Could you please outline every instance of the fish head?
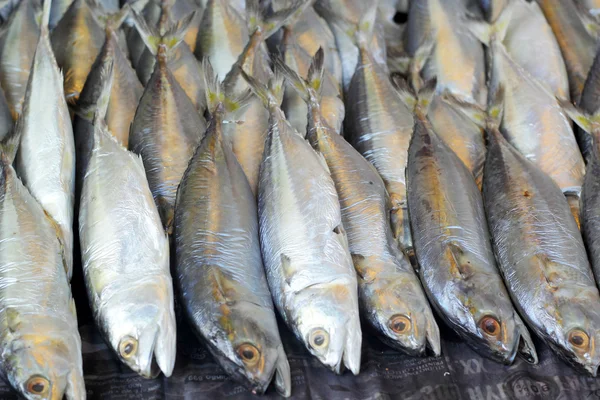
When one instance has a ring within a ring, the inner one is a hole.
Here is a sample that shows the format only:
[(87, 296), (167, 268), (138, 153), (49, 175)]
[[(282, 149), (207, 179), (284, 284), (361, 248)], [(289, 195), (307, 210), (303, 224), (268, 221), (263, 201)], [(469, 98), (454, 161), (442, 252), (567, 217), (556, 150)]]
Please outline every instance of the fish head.
[[(353, 254), (352, 257), (360, 282), (361, 305), (363, 310), (363, 315), (369, 323), (380, 335), (380, 339), (390, 346), (413, 356), (420, 356), (425, 354), (428, 342), (436, 355), (438, 355), (440, 346), (439, 330), (419, 281), (412, 269), (407, 258), (400, 259), (407, 264), (405, 269), (412, 272), (400, 273), (396, 260), (392, 261), (384, 259), (378, 256), (365, 257)], [(380, 271), (395, 271), (386, 275)]]
[(215, 335), (216, 340), (211, 340), (209, 344), (213, 355), (219, 360), (219, 364), (231, 375), (241, 382), (254, 394), (261, 394), (265, 392), (274, 376), (276, 389), (282, 394), (289, 396), (291, 389), (290, 373), (288, 361), (281, 342), (275, 316), (272, 309), (264, 305), (248, 301), (239, 300), (232, 304), (224, 304), (220, 306), (220, 317), (217, 325), (220, 327)]
[(460, 335), (474, 348), (480, 353), (495, 361), (509, 365), (514, 361), (515, 356), (519, 353), (527, 360), (537, 360), (534, 347), (530, 339), (529, 334), (515, 310), (500, 280), (488, 276), (483, 278), (489, 278), (489, 282), (473, 282), (463, 281), (458, 285), (463, 287), (458, 291), (463, 294), (464, 298), (458, 300), (454, 307), (457, 320), (452, 323)]
[(81, 345), (78, 333), (74, 334), (68, 330), (59, 328), (65, 326), (64, 322), (57, 320), (49, 324), (47, 320), (41, 319), (34, 324), (27, 324), (30, 328), (15, 334), (5, 350), (4, 361), (8, 382), (23, 396), (28, 399), (42, 400), (43, 399), (62, 400), (64, 395), (68, 399), (77, 399), (85, 397), (85, 390), (81, 364)]
[(549, 313), (544, 316), (545, 331), (550, 333), (549, 337), (544, 337), (555, 351), (564, 359), (577, 369), (582, 370), (595, 377), (600, 365), (600, 312), (594, 302), (587, 301), (590, 290), (582, 289), (580, 293), (571, 297), (565, 303), (560, 306), (560, 317)]
[(170, 376), (174, 366), (176, 351), (176, 324), (175, 319), (171, 278), (160, 279), (155, 276), (150, 280), (142, 280), (126, 288), (121, 285), (114, 287), (112, 295), (106, 296), (107, 300), (102, 306), (100, 313), (100, 325), (107, 340), (121, 361), (145, 378), (154, 378), (162, 371), (166, 376)]
[(296, 334), (313, 356), (336, 373), (341, 373), (346, 366), (356, 375), (360, 368), (361, 343), (362, 337), (358, 312), (356, 286), (337, 280), (325, 284), (313, 285), (296, 294), (298, 307), (295, 308), (294, 323)]

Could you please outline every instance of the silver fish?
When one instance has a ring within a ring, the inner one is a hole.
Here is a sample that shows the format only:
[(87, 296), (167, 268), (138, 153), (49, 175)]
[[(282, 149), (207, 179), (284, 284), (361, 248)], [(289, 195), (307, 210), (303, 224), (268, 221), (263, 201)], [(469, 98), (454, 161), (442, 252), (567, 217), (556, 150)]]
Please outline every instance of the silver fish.
[[(480, 192), (471, 173), (454, 153), (435, 133), (424, 115), (426, 111), (421, 104), (416, 106), (415, 131), (410, 145), (407, 171), (408, 197), (411, 224), (421, 280), (432, 304), (446, 323), (468, 344), (481, 354), (496, 361), (511, 365), (518, 351), (528, 362), (537, 363), (537, 356), (528, 331), (515, 310), (496, 267), (489, 236)], [(430, 100), (421, 91), (419, 102), (425, 103)], [(426, 86), (424, 92), (435, 88)]]
[[(130, 127), (132, 122), (140, 99), (144, 90), (128, 60), (118, 44), (118, 38), (116, 32), (127, 15), (129, 8), (126, 4), (120, 12), (108, 18), (106, 25), (106, 40), (90, 71), (78, 101), (77, 108), (80, 114), (87, 114), (89, 110), (93, 110), (96, 104), (103, 85), (102, 78), (103, 71), (108, 63), (113, 65), (114, 83), (111, 90), (106, 118), (106, 122), (109, 132), (116, 137), (119, 143), (127, 147)], [(93, 115), (87, 115), (89, 120), (93, 120)]]
[(106, 130), (100, 114), (95, 124), (93, 149), (85, 174), (79, 213), (79, 233), (81, 245), (83, 272), (94, 318), (103, 335), (120, 360), (142, 376), (148, 378), (157, 376), (158, 372), (153, 366), (154, 361), (166, 376), (170, 376), (174, 368), (176, 348), (176, 328), (172, 279), (169, 270), (169, 240), (164, 230), (149, 187), (141, 158), (128, 151)]
[(15, 129), (17, 135), (21, 137), (20, 145), (16, 160), (16, 169), (24, 184), (56, 224), (57, 233), (63, 247), (63, 255), (68, 278), (72, 276), (73, 258), (73, 216), (75, 173), (75, 150), (72, 127), (68, 109), (63, 93), (63, 77), (58, 67), (52, 49), (48, 30), (49, 4), (48, 0), (44, 5), (44, 13), (41, 24), (41, 32), (31, 69), (22, 113)]
[(504, 111), (501, 126), (501, 130), (507, 140), (553, 179), (570, 200), (574, 216), (578, 219), (578, 201), (585, 171), (585, 165), (570, 123), (555, 97), (542, 85), (513, 60), (499, 40), (492, 40), (491, 45), (492, 69), (491, 74), (490, 91), (494, 93), (500, 87), (504, 87)]
[[(467, 29), (467, 22), (465, 18), (466, 6), (462, 0), (413, 0), (410, 5), (408, 24), (405, 30), (405, 47), (409, 56), (413, 57), (417, 56), (419, 48), (428, 42), (432, 49), (425, 59), (417, 61), (416, 66), (426, 82), (435, 77), (438, 83), (438, 92), (448, 91), (464, 101), (484, 106), (487, 98), (487, 91), (485, 81), (485, 69), (484, 50), (482, 44)], [(421, 64), (424, 70), (420, 70)]]
[(382, 178), (390, 195), (392, 231), (402, 250), (414, 262), (414, 254), (408, 217), (406, 197), (405, 170), (409, 144), (414, 125), (412, 112), (397, 94), (388, 75), (386, 67), (374, 61), (369, 49), (367, 36), (373, 24), (364, 21), (360, 25), (365, 32), (359, 31), (359, 44), (360, 56), (357, 68), (345, 99), (347, 117), (344, 122), (344, 132), (349, 141), (367, 160), (373, 164)]
[(39, 4), (38, 0), (21, 0), (0, 33), (0, 84), (4, 90), (10, 111), (15, 121), (21, 113), (30, 71), (39, 37), (40, 29), (38, 20)]
[(272, 79), (268, 88), (243, 73), (255, 93), (270, 111), (270, 128), (260, 173), (258, 204), (260, 241), (267, 278), (276, 307), (288, 326), (311, 353), (334, 372), (341, 373), (344, 365), (355, 374), (359, 373), (362, 339), (358, 306), (357, 280), (348, 248), (346, 235), (342, 226), (340, 206), (335, 187), (324, 160), (311, 147), (287, 122), (280, 107), (282, 82), (278, 76)]
[(593, 61), (596, 47), (596, 40), (587, 30), (579, 15), (574, 1), (552, 0), (537, 0), (537, 1), (554, 33), (561, 49), (564, 61), (566, 65), (569, 78), (571, 99), (578, 102), (585, 81)]
[(318, 97), (319, 86), (322, 82), (323, 66), (323, 50), (319, 49), (314, 58), (305, 81), (283, 63), (277, 63), (288, 79), (307, 103), (309, 112), (307, 133), (309, 141), (315, 150), (324, 155), (339, 197), (343, 225), (347, 232), (349, 248), (358, 278), (359, 299), (363, 316), (379, 334), (384, 342), (411, 355), (424, 355), (428, 344), (436, 356), (441, 352), (439, 330), (419, 280), (408, 258), (400, 251), (392, 233), (389, 217), (389, 201), (384, 184), (374, 167), (365, 159), (328, 124), (322, 114)]
[(155, 43), (158, 62), (142, 96), (132, 124), (129, 140), (129, 148), (142, 157), (152, 192), (165, 228), (170, 232), (172, 223), (177, 188), (188, 164), (205, 131), (205, 122), (168, 68), (168, 53), (173, 47), (168, 48), (166, 43), (175, 47), (182, 39), (181, 30), (163, 38), (161, 42)]
[(498, 130), (492, 127), (489, 134), (490, 142), (485, 169), (483, 190), (488, 220), (498, 264), (515, 305), (532, 330), (566, 361), (595, 376), (600, 362), (600, 354), (594, 343), (600, 339), (600, 296), (592, 274), (578, 227), (570, 212), (569, 206), (556, 183), (506, 141)]
[[(195, 13), (189, 14), (177, 24), (171, 22), (169, 4), (164, 2), (161, 8), (161, 16), (156, 30), (146, 24), (144, 19), (138, 15), (134, 15), (135, 24), (147, 47), (137, 62), (136, 71), (142, 83), (146, 85), (150, 79), (155, 68), (157, 47), (155, 43), (161, 41), (165, 36), (172, 35), (176, 31), (178, 36), (185, 36), (191, 25), (197, 18)], [(199, 112), (203, 113), (205, 108), (204, 84), (198, 62), (187, 44), (182, 40), (170, 50), (167, 65), (175, 78)]]
[(202, 338), (217, 361), (224, 370), (256, 394), (263, 394), (273, 378), (278, 391), (287, 398), (291, 393), (291, 381), (289, 364), (280, 338), (272, 302), (263, 267), (258, 234), (258, 217), (254, 194), (242, 169), (230, 147), (223, 137), (224, 104), (220, 102), (219, 88), (211, 67), (204, 70), (209, 82), (208, 89), (211, 118), (205, 137), (189, 164), (178, 191), (175, 218), (176, 278), (187, 315), (198, 335)]
[(0, 374), (26, 399), (41, 399), (62, 400), (64, 395), (68, 399), (86, 399), (82, 367), (81, 342), (78, 330), (75, 308), (63, 263), (61, 246), (57, 238), (53, 223), (49, 221), (43, 209), (19, 180), (8, 158), (3, 154), (0, 161), (0, 220), (2, 224), (0, 231), (0, 278), (3, 283), (0, 290), (0, 345), (3, 350), (0, 356)]

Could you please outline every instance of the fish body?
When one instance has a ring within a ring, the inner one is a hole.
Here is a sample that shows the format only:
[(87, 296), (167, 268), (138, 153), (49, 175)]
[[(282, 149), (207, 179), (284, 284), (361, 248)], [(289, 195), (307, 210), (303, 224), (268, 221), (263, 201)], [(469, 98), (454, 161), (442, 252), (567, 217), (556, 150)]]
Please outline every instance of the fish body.
[(75, 171), (75, 149), (72, 126), (68, 109), (63, 92), (63, 77), (54, 56), (47, 27), (42, 19), (41, 32), (32, 66), (23, 107), (23, 112), (16, 126), (16, 134), (21, 137), (20, 145), (16, 160), (16, 169), (24, 184), (48, 214), (56, 225), (57, 232), (63, 248), (63, 255), (68, 278), (72, 276), (73, 256), (73, 222)]
[(64, 93), (70, 105), (76, 103), (92, 66), (98, 55), (105, 41), (104, 29), (98, 21), (98, 11), (92, 7), (89, 0), (74, 0), (58, 24), (52, 32), (52, 44), (59, 67), (64, 71)]
[(462, 100), (475, 104), (484, 105), (487, 99), (487, 91), (485, 79), (485, 62), (483, 45), (469, 32), (465, 18), (466, 6), (461, 0), (414, 0), (410, 4), (408, 24), (405, 30), (405, 48), (409, 56), (413, 57), (417, 54), (417, 50), (426, 42), (431, 42), (433, 46), (431, 53), (426, 60), (421, 74), (426, 82), (436, 77), (438, 84), (438, 93), (447, 90)]
[(0, 356), (0, 374), (26, 399), (43, 399), (61, 400), (65, 394), (68, 399), (86, 399), (83, 375), (81, 349), (81, 341), (77, 327), (77, 319), (68, 279), (64, 268), (61, 248), (54, 227), (37, 201), (22, 184), (6, 156), (2, 154), (0, 185), (0, 279), (2, 283), (0, 291), (0, 345), (3, 350)]
[(177, 188), (190, 159), (201, 140), (205, 127), (205, 123), (167, 66), (167, 50), (162, 44), (159, 48), (158, 58), (153, 75), (150, 79), (142, 96), (132, 124), (129, 140), (129, 148), (143, 159), (147, 177), (165, 229), (170, 230)]
[(344, 132), (349, 141), (367, 160), (373, 164), (382, 178), (390, 195), (392, 228), (394, 236), (399, 243), (402, 251), (414, 260), (414, 256), (408, 215), (405, 171), (408, 155), (408, 149), (414, 125), (412, 111), (400, 98), (388, 76), (386, 68), (374, 61), (366, 46), (363, 42), (360, 46), (360, 59), (345, 100), (347, 118), (344, 122)]
[(258, 234), (258, 217), (254, 194), (241, 167), (227, 142), (223, 141), (223, 105), (219, 104), (213, 114), (205, 137), (189, 164), (178, 191), (175, 219), (175, 238), (177, 259), (176, 275), (186, 313), (194, 328), (224, 370), (248, 387), (254, 393), (264, 393), (274, 376), (277, 389), (285, 396), (290, 396), (291, 386), (289, 365), (280, 339), (273, 306), (263, 267)]
[(13, 119), (16, 120), (21, 113), (30, 71), (40, 32), (39, 22), (37, 17), (39, 13), (39, 2), (35, 0), (21, 0), (3, 27), (3, 31), (0, 35), (0, 83), (5, 93), (7, 102)]
[(554, 33), (562, 52), (563, 58), (566, 65), (569, 78), (571, 99), (578, 102), (587, 76), (592, 64), (596, 47), (596, 40), (587, 30), (579, 15), (575, 1), (549, 0), (537, 0), (537, 1)]
[(169, 243), (150, 190), (141, 158), (128, 151), (108, 132), (99, 120), (94, 127), (94, 139), (93, 148), (85, 174), (79, 213), (79, 233), (81, 244), (83, 272), (94, 318), (104, 337), (122, 362), (141, 375), (148, 378), (156, 376), (157, 372), (151, 364), (155, 363), (169, 377), (174, 367), (176, 347), (176, 333), (173, 288), (169, 267)]
[(465, 341), (482, 355), (502, 363), (511, 364), (519, 350), (529, 362), (537, 362), (537, 357), (527, 329), (514, 308), (496, 267), (489, 236), (480, 192), (471, 173), (460, 160), (432, 129), (422, 112), (418, 109), (415, 124), (415, 132), (410, 146), (407, 172), (410, 218), (416, 254), (419, 262), (421, 280), (432, 304), (446, 323)]
[(340, 373), (345, 366), (355, 374), (359, 372), (362, 334), (359, 321), (357, 280), (348, 249), (346, 236), (342, 225), (339, 201), (334, 184), (323, 160), (299, 134), (289, 125), (278, 105), (280, 100), (273, 93), (273, 87), (280, 87), (282, 82), (273, 83), (269, 89), (248, 77), (254, 91), (269, 108), (270, 116), (270, 128), (260, 172), (258, 204), (260, 242), (267, 278), (276, 307), (288, 326), (313, 355), (336, 373)]
[(600, 360), (600, 356), (594, 344), (599, 339), (600, 315), (600, 297), (592, 274), (578, 227), (571, 214), (569, 206), (560, 189), (547, 175), (502, 138), (501, 134), (494, 132), (491, 137), (485, 169), (483, 190), (488, 222), (499, 267), (515, 305), (532, 330), (549, 345), (562, 358), (595, 376)]

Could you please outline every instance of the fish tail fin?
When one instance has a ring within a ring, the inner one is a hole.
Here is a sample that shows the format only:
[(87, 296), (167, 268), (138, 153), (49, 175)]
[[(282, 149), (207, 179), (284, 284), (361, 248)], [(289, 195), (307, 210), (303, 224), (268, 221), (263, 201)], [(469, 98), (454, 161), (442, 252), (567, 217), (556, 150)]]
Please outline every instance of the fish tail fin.
[(414, 113), (417, 117), (422, 119), (426, 118), (431, 102), (436, 90), (437, 84), (437, 79), (433, 78), (426, 82), (423, 87), (419, 89), (417, 96), (417, 102)]
[(376, 22), (378, 6), (379, 1), (375, 0), (371, 6), (367, 8), (366, 12), (361, 18), (356, 28), (355, 40), (359, 48), (368, 48), (371, 41), (372, 41), (374, 29)]
[(50, 13), (51, 9), (51, 0), (43, 0), (42, 11), (42, 15), (40, 24), (41, 34), (48, 37), (49, 33)]
[(571, 119), (583, 130), (594, 137), (594, 141), (600, 134), (600, 112), (596, 112), (595, 114), (589, 114), (577, 107), (567, 100), (556, 98), (559, 104), (570, 119)]
[(158, 48), (161, 41), (161, 37), (158, 31), (155, 27), (149, 25), (143, 17), (136, 11), (132, 9), (132, 15), (134, 23), (139, 34), (149, 50), (155, 55), (158, 53)]
[(412, 89), (404, 77), (399, 74), (392, 74), (391, 79), (394, 88), (397, 94), (400, 98), (404, 105), (410, 110), (414, 110), (417, 104), (417, 97)]
[(106, 22), (106, 32), (116, 32), (121, 26), (128, 17), (131, 10), (131, 7), (129, 3), (125, 3), (121, 9), (117, 12), (108, 16)]
[(245, 81), (246, 81), (255, 95), (262, 101), (264, 106), (268, 109), (273, 106), (279, 106), (283, 99), (283, 81), (284, 77), (280, 70), (276, 68), (274, 77), (269, 80), (268, 86), (263, 84), (242, 70), (240, 72)]
[(197, 11), (193, 11), (177, 23), (170, 26), (162, 36), (156, 28), (150, 26), (141, 15), (134, 10), (132, 10), (133, 19), (138, 32), (142, 38), (147, 47), (154, 55), (158, 55), (159, 51), (159, 47), (164, 46), (168, 53), (184, 40), (185, 35), (196, 15)]
[(413, 88), (417, 91), (424, 85), (424, 83), (421, 77), (421, 72), (434, 49), (435, 43), (433, 36), (427, 35), (420, 44), (411, 60), (409, 62), (408, 69), (408, 73)]
[(316, 93), (320, 93), (322, 87), (324, 72), (324, 51), (322, 47), (319, 48), (313, 57), (307, 74), (307, 82), (311, 88), (315, 90)]
[(513, 8), (509, 4), (502, 12), (495, 22), (491, 24), (483, 20), (471, 17), (467, 17), (465, 22), (469, 29), (472, 35), (482, 42), (484, 45), (489, 46), (496, 42), (499, 43), (503, 41), (506, 35), (509, 24), (512, 18), (512, 12)]
[(280, 58), (276, 58), (274, 62), (276, 70), (280, 71), (280, 72), (289, 83), (295, 89), (305, 102), (309, 102), (311, 97), (309, 85), (298, 73), (291, 68)]
[(173, 49), (183, 41), (187, 32), (191, 26), (192, 23), (195, 19), (198, 12), (197, 10), (191, 12), (182, 19), (175, 24), (174, 24), (167, 30), (162, 38), (162, 43), (166, 45), (169, 50)]
[(468, 118), (479, 127), (485, 128), (487, 117), (487, 110), (483, 107), (477, 104), (468, 102), (463, 100), (459, 98), (453, 94), (448, 90), (444, 90), (441, 96), (442, 100), (447, 103), (453, 106), (456, 110), (460, 112)]
[(292, 24), (304, 11), (313, 2), (310, 0), (295, 0), (291, 2), (290, 6), (286, 8), (273, 13), (270, 17), (266, 18), (264, 16), (266, 13), (261, 7), (259, 0), (247, 0), (247, 19), (250, 32), (260, 29), (264, 38), (267, 39), (280, 29), (284, 25)]
[(504, 108), (504, 89), (501, 85), (493, 90), (490, 90), (488, 101), (487, 113), (486, 120), (485, 124), (488, 131), (499, 131), (499, 130), (503, 116)]
[(114, 59), (110, 58), (110, 62), (103, 64), (100, 75), (100, 80), (102, 83), (100, 94), (98, 98), (97, 104), (95, 112), (93, 116), (93, 125), (100, 123), (104, 121), (107, 114), (111, 91), (112, 89), (114, 74)]
[(202, 60), (202, 66), (205, 89), (205, 97), (209, 114), (213, 114), (219, 104), (222, 104), (225, 112), (232, 112), (237, 111), (247, 106), (252, 96), (252, 91), (250, 90), (243, 91), (234, 97), (227, 96), (224, 91), (222, 83), (220, 83), (210, 61), (207, 57)]

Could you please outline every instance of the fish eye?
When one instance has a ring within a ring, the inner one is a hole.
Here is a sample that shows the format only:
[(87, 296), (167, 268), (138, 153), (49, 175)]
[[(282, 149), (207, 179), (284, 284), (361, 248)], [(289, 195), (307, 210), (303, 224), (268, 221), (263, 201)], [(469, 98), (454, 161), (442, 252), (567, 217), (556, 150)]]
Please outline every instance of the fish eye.
[(324, 330), (320, 328), (314, 328), (309, 335), (309, 345), (314, 349), (319, 350), (327, 348), (329, 341), (329, 334)]
[(49, 391), (50, 387), (50, 383), (47, 379), (40, 376), (34, 376), (29, 379), (26, 384), (26, 391), (34, 395), (42, 396), (46, 395)]
[(129, 336), (125, 336), (121, 341), (119, 345), (119, 354), (125, 359), (129, 359), (135, 355), (137, 351), (138, 343), (136, 339)]
[(574, 329), (568, 333), (568, 340), (570, 344), (574, 347), (579, 350), (587, 350), (589, 343), (589, 336), (583, 331), (578, 329)]
[(501, 330), (501, 324), (497, 319), (492, 316), (487, 315), (481, 318), (479, 325), (480, 329), (488, 336), (499, 337)]
[(409, 332), (411, 329), (411, 320), (407, 316), (403, 315), (395, 315), (390, 318), (389, 322), (389, 326), (392, 331), (397, 334), (403, 334)]
[(260, 358), (260, 352), (254, 345), (247, 343), (241, 345), (237, 348), (237, 352), (240, 357), (244, 363), (251, 366), (256, 364)]

